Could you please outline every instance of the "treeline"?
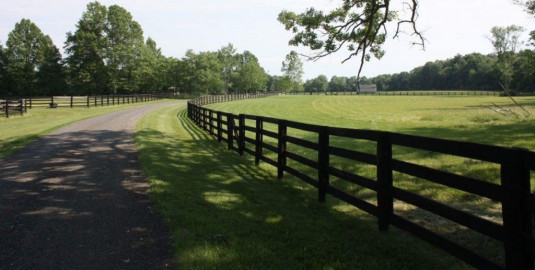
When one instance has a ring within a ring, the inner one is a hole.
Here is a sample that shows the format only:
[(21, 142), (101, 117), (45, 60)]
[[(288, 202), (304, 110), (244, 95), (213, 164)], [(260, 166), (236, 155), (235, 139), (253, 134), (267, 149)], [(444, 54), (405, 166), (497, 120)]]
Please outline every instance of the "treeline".
[[(385, 75), (381, 75), (371, 78), (362, 77), (359, 84), (376, 84), (379, 91), (421, 90), (483, 90), (496, 91), (502, 89), (499, 82), (501, 74), (497, 64), (498, 58), (495, 54), (485, 55), (478, 53), (463, 55), (458, 55), (450, 59), (433, 61), (407, 72)], [(512, 71), (513, 71), (510, 89), (517, 92), (535, 92), (535, 53), (531, 50), (523, 50), (516, 54)], [(342, 77), (334, 76), (329, 79), (323, 74), (313, 79), (307, 80), (304, 84), (304, 92), (340, 92), (357, 91), (357, 77)]]
[(91, 2), (76, 25), (76, 31), (68, 33), (64, 47), (66, 56), (63, 57), (48, 35), (44, 34), (34, 23), (27, 19), (22, 19), (9, 34), (5, 47), (0, 44), (0, 96), (79, 95), (145, 93), (172, 91), (190, 94), (221, 93), (236, 93), (266, 91), (268, 87), (268, 76), (259, 63), (257, 57), (247, 50), (239, 54), (231, 43), (215, 52), (196, 52), (189, 50), (182, 59), (164, 56), (154, 40), (149, 37), (145, 40), (141, 27), (127, 10), (117, 5), (107, 7), (97, 2)]

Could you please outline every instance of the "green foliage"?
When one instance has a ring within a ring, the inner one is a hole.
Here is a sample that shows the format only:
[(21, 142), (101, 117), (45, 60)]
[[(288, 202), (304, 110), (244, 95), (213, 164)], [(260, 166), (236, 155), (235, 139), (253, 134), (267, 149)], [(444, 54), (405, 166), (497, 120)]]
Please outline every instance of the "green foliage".
[(516, 25), (512, 25), (507, 27), (493, 27), (490, 31), (492, 35), (489, 39), (493, 45), (497, 59), (496, 65), (501, 74), (500, 78), (506, 91), (508, 91), (514, 74), (513, 65), (515, 61), (517, 48), (522, 44), (519, 39), (520, 33), (524, 31), (524, 28)]
[(27, 19), (23, 19), (16, 24), (13, 30), (9, 33), (4, 56), (5, 64), (8, 86), (12, 95), (20, 96), (41, 95), (46, 94), (50, 92), (64, 90), (59, 88), (63, 87), (64, 80), (63, 75), (63, 68), (59, 51), (54, 45), (49, 36), (45, 36), (41, 31), (34, 23)]
[(290, 53), (286, 55), (285, 59), (282, 63), (281, 71), (283, 72), (285, 77), (292, 83), (291, 90), (301, 90), (302, 78), (304, 72), (303, 68), (303, 64), (298, 55), (295, 51), (291, 51)]
[(398, 20), (397, 29), (394, 36), (396, 37), (400, 31), (400, 25), (407, 23), (412, 25), (412, 31), (419, 39), (419, 43), (423, 46), (424, 39), (416, 29), (415, 24), (416, 13), (418, 1), (416, 0), (404, 3), (404, 7), (411, 11), (408, 18), (399, 18), (397, 13), (391, 9), (389, 0), (345, 0), (335, 9), (325, 13), (321, 11), (311, 8), (300, 14), (288, 11), (282, 11), (277, 18), (285, 27), (285, 29), (291, 31), (294, 35), (288, 44), (296, 46), (303, 45), (317, 52), (310, 59), (315, 60), (339, 51), (344, 47), (350, 54), (343, 62), (360, 55), (360, 66), (357, 77), (359, 77), (363, 64), (373, 56), (380, 59), (385, 53), (381, 48), (386, 39), (388, 22)]
[(307, 80), (304, 85), (304, 91), (307, 92), (326, 92), (328, 88), (329, 84), (327, 77), (324, 75), (319, 75), (319, 76), (313, 79)]
[(341, 92), (346, 90), (347, 89), (346, 78), (342, 77), (334, 76), (332, 76), (330, 81), (329, 82), (329, 91), (336, 92)]

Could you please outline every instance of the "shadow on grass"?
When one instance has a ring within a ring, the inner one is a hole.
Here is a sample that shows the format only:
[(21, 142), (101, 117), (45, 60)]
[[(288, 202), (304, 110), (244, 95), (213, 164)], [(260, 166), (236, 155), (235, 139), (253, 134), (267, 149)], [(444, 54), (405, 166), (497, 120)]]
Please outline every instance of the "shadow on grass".
[(316, 191), (292, 177), (285, 176), (283, 180), (277, 180), (275, 171), (263, 165), (256, 167), (251, 157), (241, 157), (227, 150), (225, 145), (219, 143), (187, 119), (185, 110), (181, 110), (178, 114), (157, 120), (174, 127), (164, 132), (155, 128), (144, 128), (136, 133), (136, 140), (140, 148), (140, 159), (152, 183), (152, 194), (172, 231), (178, 260), (183, 269), (430, 269), (466, 269), (466, 265), (417, 239), (393, 228), (389, 233), (380, 233), (377, 228), (377, 220), (329, 196), (327, 205), (318, 203)]

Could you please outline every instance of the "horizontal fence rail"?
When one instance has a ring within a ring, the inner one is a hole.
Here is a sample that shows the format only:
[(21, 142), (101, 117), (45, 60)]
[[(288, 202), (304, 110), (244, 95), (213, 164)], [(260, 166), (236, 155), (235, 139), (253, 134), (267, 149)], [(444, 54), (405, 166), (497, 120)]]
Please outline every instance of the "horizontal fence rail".
[[(260, 116), (241, 114), (237, 115), (213, 110), (201, 107), (205, 104), (265, 96), (207, 96), (188, 102), (188, 117), (197, 125), (216, 137), (219, 142), (225, 142), (228, 149), (242, 154), (247, 153), (255, 157), (255, 165), (262, 161), (276, 167), (278, 179), (288, 173), (317, 188), (319, 202), (325, 202), (327, 193), (378, 218), (379, 231), (387, 231), (390, 225), (404, 230), (479, 269), (534, 269), (535, 239), (532, 234), (532, 216), (535, 209), (535, 195), (531, 193), (530, 173), (535, 170), (535, 153), (527, 150), (423, 137), (389, 132), (320, 126)], [(431, 230), (394, 212), (394, 200), (400, 201), (444, 218), (502, 243), (506, 260), (499, 264), (458, 243), (446, 238)], [(399, 173), (411, 176), (495, 201), (501, 205), (502, 222), (491, 221), (460, 208), (456, 208), (435, 200), (393, 185), (394, 175)], [(400, 147), (449, 155), (488, 162), (499, 165), (501, 183), (493, 183), (393, 158)], [(338, 157), (375, 166), (376, 179), (367, 178), (354, 172), (333, 167), (329, 159)], [(353, 195), (330, 184), (331, 176), (375, 192), (376, 204)], [(330, 144), (333, 137), (364, 140), (376, 146), (375, 154), (360, 152), (356, 149), (343, 148)], [(317, 152), (317, 159), (311, 159), (291, 151), (290, 144)], [(312, 141), (289, 134), (288, 129), (308, 132), (317, 139)], [(312, 175), (298, 170), (290, 165), (290, 161), (309, 167), (316, 172)], [(265, 125), (271, 125), (271, 129), (266, 129)]]
[(110, 106), (143, 102), (163, 99), (166, 95), (162, 94), (143, 94), (121, 95), (114, 95), (79, 96), (62, 96), (40, 97), (33, 97), (27, 98), (27, 106), (31, 109), (35, 107), (48, 107), (52, 108), (61, 107), (72, 107)]
[(152, 101), (156, 100), (160, 100), (166, 97), (166, 94), (161, 94), (143, 94), (121, 95), (108, 95), (86, 96), (61, 96), (39, 97), (31, 97), (23, 99), (11, 100), (0, 100), (0, 115), (4, 115), (7, 117), (14, 113), (23, 114), (29, 109), (41, 107), (51, 108), (66, 107), (74, 108), (75, 107), (86, 107), (113, 106), (118, 105)]
[(376, 92), (368, 91), (363, 91), (359, 92), (355, 91), (342, 91), (337, 92), (335, 91), (315, 92), (293, 91), (287, 92), (284, 94), (291, 95), (349, 95), (382, 96), (499, 96), (502, 94), (497, 91), (453, 91), (445, 90), (441, 91), (437, 90), (426, 91), (425, 89), (420, 91), (374, 91)]

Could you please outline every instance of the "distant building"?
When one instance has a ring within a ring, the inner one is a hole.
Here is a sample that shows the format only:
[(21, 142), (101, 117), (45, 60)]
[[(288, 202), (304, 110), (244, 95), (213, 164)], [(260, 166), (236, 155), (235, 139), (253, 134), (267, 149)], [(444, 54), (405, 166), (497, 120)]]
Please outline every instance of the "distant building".
[(364, 85), (360, 85), (360, 93), (373, 93), (377, 92), (377, 85), (375, 84), (362, 84)]

